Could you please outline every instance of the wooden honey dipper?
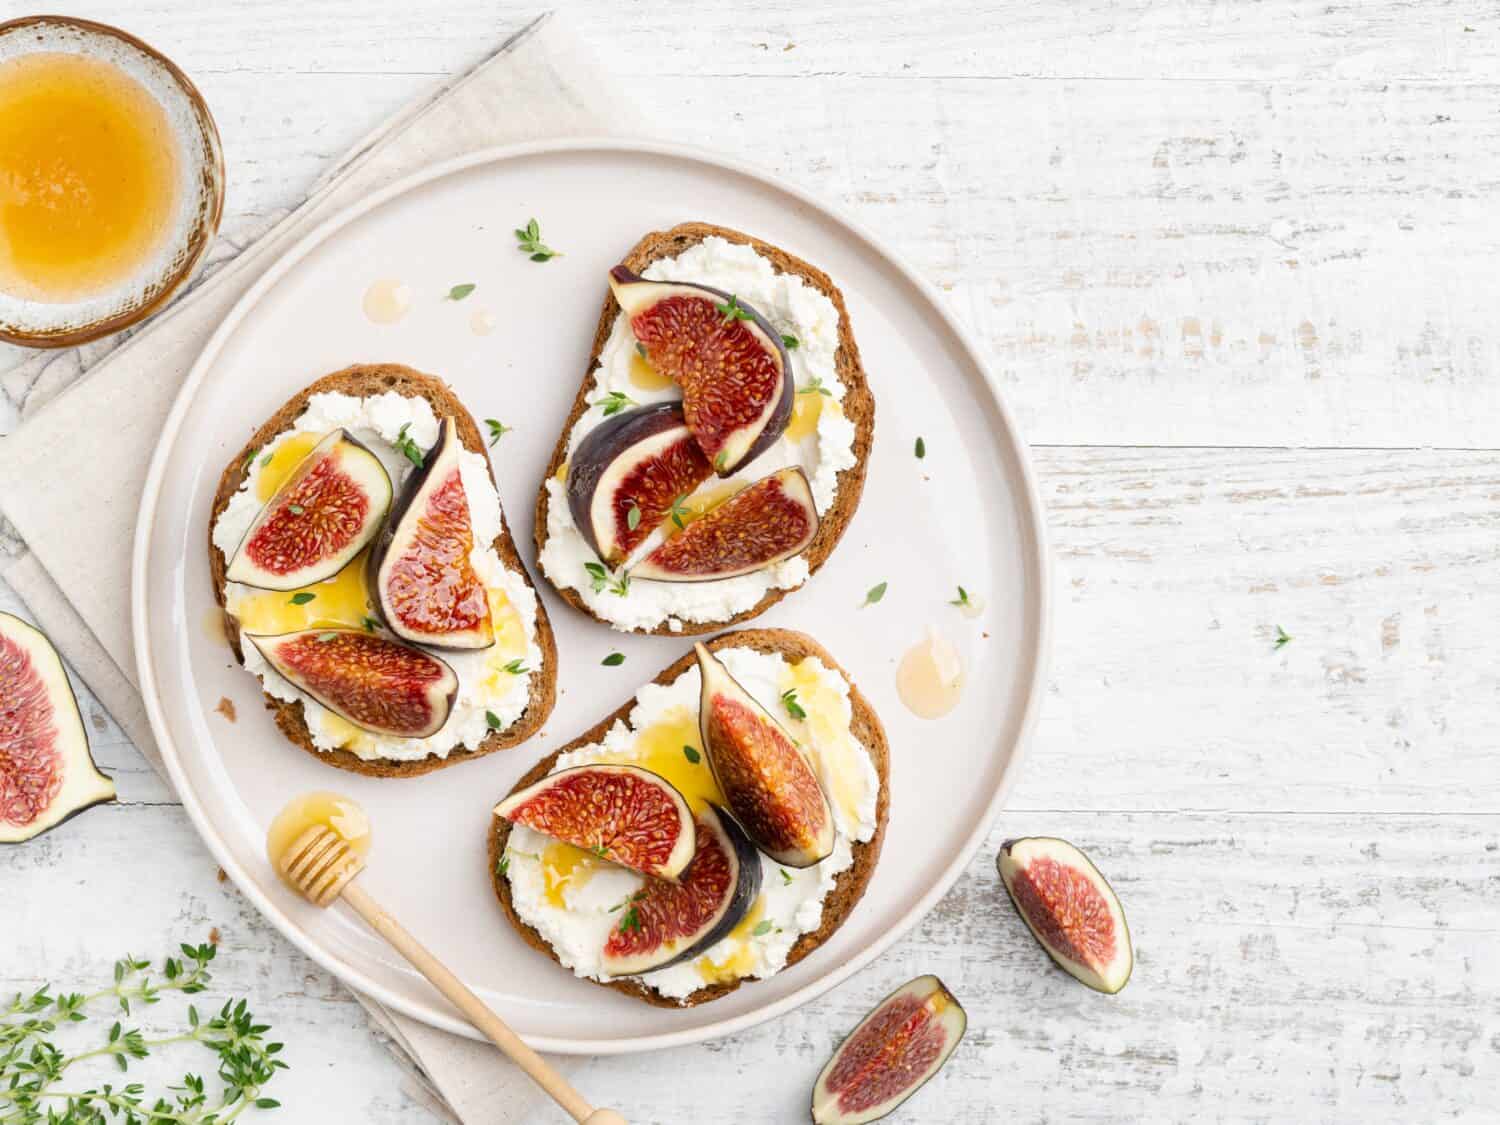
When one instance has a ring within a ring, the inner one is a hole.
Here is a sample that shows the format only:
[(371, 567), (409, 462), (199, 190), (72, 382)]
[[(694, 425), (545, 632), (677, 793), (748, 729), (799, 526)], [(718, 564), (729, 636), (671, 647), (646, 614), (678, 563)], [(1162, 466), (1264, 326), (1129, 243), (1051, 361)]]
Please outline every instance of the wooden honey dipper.
[(318, 907), (327, 907), (340, 898), (396, 950), (576, 1121), (591, 1125), (626, 1125), (625, 1119), (612, 1109), (595, 1109), (567, 1080), (530, 1047), (444, 965), (393, 918), (353, 879), (364, 869), (364, 861), (345, 838), (327, 824), (313, 824), (302, 831), (273, 860), (284, 880), (306, 899)]

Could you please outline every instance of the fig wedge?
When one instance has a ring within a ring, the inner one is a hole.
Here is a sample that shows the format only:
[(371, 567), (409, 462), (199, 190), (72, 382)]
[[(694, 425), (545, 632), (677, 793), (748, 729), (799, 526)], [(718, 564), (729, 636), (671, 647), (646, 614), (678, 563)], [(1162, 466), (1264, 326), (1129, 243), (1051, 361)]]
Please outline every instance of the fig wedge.
[(721, 289), (689, 283), (649, 281), (620, 265), (610, 270), (610, 287), (653, 367), (681, 387), (686, 423), (718, 475), (729, 476), (769, 448), (783, 434), (791, 417), (795, 388), (790, 362), (780, 336), (760, 313)]
[(625, 904), (604, 945), (602, 967), (607, 976), (639, 975), (697, 957), (722, 939), (746, 916), (761, 890), (762, 865), (753, 845), (732, 818), (709, 803), (696, 815), (696, 853), (676, 883), (652, 879)]
[(0, 844), (19, 843), (35, 837), (92, 806), (116, 799), (115, 784), (94, 765), (81, 716), (64, 667), (54, 648), (42, 633), (14, 616), (0, 612)]
[(239, 544), (226, 570), (226, 580), (266, 590), (293, 590), (330, 578), (346, 567), (375, 536), (391, 504), (392, 486), (388, 473), (372, 452), (342, 429), (325, 435), (265, 504)]
[(688, 428), (680, 404), (673, 402), (632, 410), (604, 421), (585, 436), (570, 459), (566, 490), (573, 521), (600, 559), (612, 566), (618, 565), (670, 515), (674, 502), (692, 492), (714, 473)]
[(473, 568), (470, 556), (475, 544), (471, 514), (459, 463), (464, 449), (453, 417), (444, 419), (436, 444), (427, 453), (421, 467), (410, 475), (368, 560), (367, 572), (379, 615), (392, 632), (408, 642), (442, 648), (473, 650), (491, 647), (495, 640), (487, 589)]
[(722, 663), (701, 643), (695, 645), (701, 677), (699, 725), (704, 750), (715, 779), (731, 813), (762, 852), (776, 862), (787, 867), (806, 868), (829, 856), (836, 840), (833, 814), (817, 777), (803, 752), (770, 714), (732, 676)]
[(843, 1042), (819, 1075), (812, 1096), (812, 1120), (819, 1125), (861, 1125), (886, 1117), (907, 1100), (942, 1068), (966, 1032), (966, 1015), (962, 1007), (936, 976), (920, 976), (897, 989), (870, 1013)]
[(368, 732), (402, 738), (425, 738), (437, 733), (445, 725), (458, 689), (458, 678), (449, 664), (408, 644), (362, 630), (346, 629), (314, 630), (272, 636), (244, 634), (275, 671), (292, 685), (350, 723)]
[(695, 825), (685, 799), (666, 779), (645, 769), (627, 765), (584, 765), (561, 770), (506, 798), (494, 809), (495, 815), (586, 850), (618, 864), (659, 879), (675, 880), (695, 855)]
[(1081, 850), (1059, 838), (1035, 837), (1011, 840), (1002, 845), (997, 860), (999, 874), (1015, 908), (1041, 946), (1061, 969), (1092, 989), (1111, 994), (1119, 992), (1129, 980), (1133, 967), (1133, 948), (1123, 909), (1108, 882)]
[(797, 555), (812, 542), (819, 524), (810, 486), (801, 468), (789, 466), (741, 490), (653, 550), (630, 571), (632, 579), (672, 582), (695, 582), (719, 580), (757, 571)]

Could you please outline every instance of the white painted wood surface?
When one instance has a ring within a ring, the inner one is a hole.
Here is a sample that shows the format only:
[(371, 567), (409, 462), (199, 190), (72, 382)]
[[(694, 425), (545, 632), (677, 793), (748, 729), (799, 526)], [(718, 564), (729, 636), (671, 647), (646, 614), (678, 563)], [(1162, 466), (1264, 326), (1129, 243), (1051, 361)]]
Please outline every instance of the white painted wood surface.
[[(1485, 3), (1006, 2), (919, 4), (599, 0), (575, 5), (578, 26), (668, 136), (742, 155), (840, 201), (939, 282), (986, 344), (1036, 455), (1054, 534), (1058, 596), (1050, 696), (1011, 808), (965, 879), (913, 935), (833, 995), (737, 1039), (661, 1054), (589, 1061), (574, 1076), (582, 1089), (644, 1122), (798, 1121), (812, 1077), (836, 1039), (887, 989), (919, 971), (940, 973), (970, 1009), (969, 1039), (903, 1121), (1493, 1121), (1500, 1098), (1500, 665), (1493, 656), (1500, 609), (1499, 417), (1500, 16)], [(111, 959), (221, 932), (225, 986), (246, 991), (289, 1043), (281, 1120), (372, 1123), (428, 1119), (340, 986), (293, 952), (217, 875), (168, 791), (85, 694), (100, 760), (120, 780), (123, 801), (0, 857), (0, 880), (14, 909), (0, 919), (0, 993), (50, 977), (107, 976)], [(176, 2), (66, 4), (65, 9), (128, 26), (174, 55), (200, 84), (219, 118), (231, 177), (224, 235), (239, 239), (300, 195), (336, 155), (398, 105), (472, 63), (533, 9), (486, 0)], [(1138, 945), (1137, 976), (1118, 998), (1095, 997), (1050, 969), (1002, 898), (992, 856), (1006, 835), (1064, 834), (1091, 851), (1124, 897)], [(36, 384), (15, 350), (0, 353), (0, 431), (78, 371), (76, 356), (57, 355)], [(1274, 651), (1278, 623), (1295, 639)]]

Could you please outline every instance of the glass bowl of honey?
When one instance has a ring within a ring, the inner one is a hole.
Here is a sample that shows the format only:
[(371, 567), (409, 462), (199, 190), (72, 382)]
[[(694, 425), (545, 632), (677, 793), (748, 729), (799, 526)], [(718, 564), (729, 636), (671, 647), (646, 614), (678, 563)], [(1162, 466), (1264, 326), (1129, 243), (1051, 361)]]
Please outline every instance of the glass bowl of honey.
[(35, 16), (0, 23), (0, 340), (33, 347), (61, 347), (83, 343), (131, 326), (160, 308), (197, 270), (217, 230), (223, 204), (224, 170), (218, 131), (203, 99), (187, 76), (161, 53), (119, 29), (86, 20), (54, 16)]

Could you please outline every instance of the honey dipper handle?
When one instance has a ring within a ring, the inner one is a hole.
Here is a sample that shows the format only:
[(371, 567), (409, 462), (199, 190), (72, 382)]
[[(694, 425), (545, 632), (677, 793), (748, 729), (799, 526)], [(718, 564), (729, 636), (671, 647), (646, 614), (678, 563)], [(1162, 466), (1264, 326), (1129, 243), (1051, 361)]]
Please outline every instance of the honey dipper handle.
[(354, 881), (343, 888), (342, 899), (403, 956), (505, 1054), (522, 1069), (577, 1122), (590, 1122), (594, 1125), (625, 1125), (623, 1118), (608, 1109), (595, 1110), (567, 1080), (515, 1034), (498, 1016)]

